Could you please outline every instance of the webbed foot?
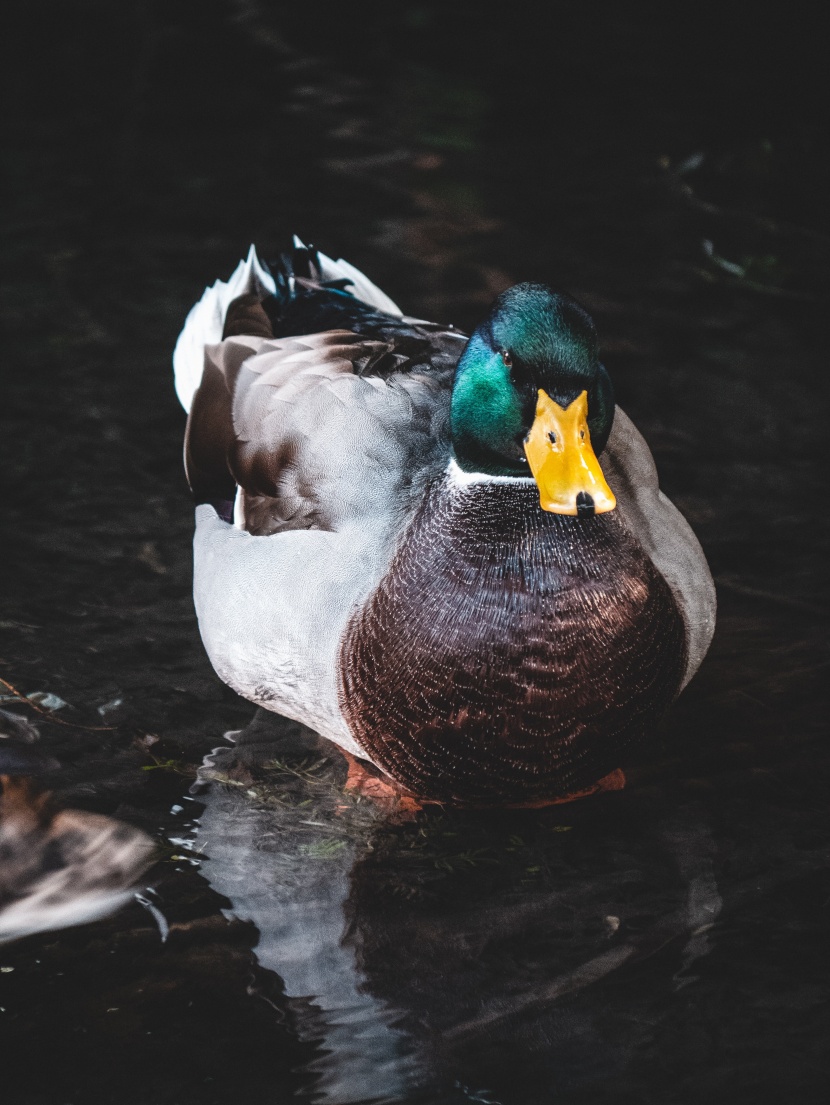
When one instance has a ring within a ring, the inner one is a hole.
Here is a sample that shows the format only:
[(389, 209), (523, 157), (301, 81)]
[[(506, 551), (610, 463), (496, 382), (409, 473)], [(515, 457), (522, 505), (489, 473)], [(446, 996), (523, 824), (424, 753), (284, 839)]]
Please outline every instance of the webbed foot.
[(423, 808), (423, 802), (404, 791), (391, 780), (382, 777), (367, 764), (344, 750), (340, 749), (348, 764), (348, 773), (344, 787), (344, 792), (354, 797), (366, 798), (383, 811), (410, 819)]
[(618, 791), (624, 789), (626, 782), (626, 777), (622, 769), (615, 769), (590, 787), (560, 797), (549, 799), (544, 799), (528, 803), (516, 803), (506, 807), (515, 809), (528, 808), (541, 808), (575, 801), (605, 791)]

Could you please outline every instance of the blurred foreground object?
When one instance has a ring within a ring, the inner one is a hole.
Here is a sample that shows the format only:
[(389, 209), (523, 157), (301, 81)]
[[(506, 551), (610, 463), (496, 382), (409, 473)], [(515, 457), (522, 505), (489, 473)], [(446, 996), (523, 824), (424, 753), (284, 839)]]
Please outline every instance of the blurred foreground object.
[(29, 721), (3, 710), (0, 754), (0, 943), (22, 938), (36, 932), (67, 927), (97, 920), (116, 910), (132, 898), (132, 886), (149, 865), (154, 844), (142, 831), (100, 814), (56, 808), (48, 792), (43, 791), (33, 779), (43, 761), (29, 746), (38, 733)]

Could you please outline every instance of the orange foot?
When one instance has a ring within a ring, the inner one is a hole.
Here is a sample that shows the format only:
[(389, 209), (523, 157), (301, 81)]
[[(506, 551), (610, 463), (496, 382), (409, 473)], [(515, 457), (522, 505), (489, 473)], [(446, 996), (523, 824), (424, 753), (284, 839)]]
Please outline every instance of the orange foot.
[(401, 790), (394, 782), (382, 778), (376, 774), (362, 762), (341, 748), (340, 750), (348, 762), (348, 773), (344, 788), (345, 792), (354, 796), (367, 798), (385, 812), (401, 814), (409, 819), (422, 808), (422, 804), (412, 796)]
[[(409, 820), (426, 805), (442, 804), (430, 799), (419, 799), (403, 790), (391, 780), (382, 777), (371, 768), (344, 750), (340, 749), (348, 764), (348, 773), (344, 788), (345, 793), (368, 799), (384, 811), (404, 816)], [(557, 798), (537, 800), (533, 802), (507, 804), (506, 809), (536, 809), (574, 801), (604, 791), (618, 791), (624, 789), (627, 782), (623, 770), (616, 769), (588, 788)]]
[(557, 798), (540, 800), (535, 802), (514, 804), (507, 807), (517, 809), (526, 808), (530, 809), (551, 806), (571, 802), (604, 791), (618, 791), (624, 789), (626, 782), (625, 773), (620, 769), (616, 769), (588, 788)]

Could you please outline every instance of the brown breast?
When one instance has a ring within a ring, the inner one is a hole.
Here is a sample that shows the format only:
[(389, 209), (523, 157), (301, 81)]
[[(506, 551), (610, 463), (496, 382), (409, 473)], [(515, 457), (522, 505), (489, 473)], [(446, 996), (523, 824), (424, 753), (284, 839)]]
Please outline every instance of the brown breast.
[(341, 650), (341, 704), (356, 739), (376, 763), (403, 786), (421, 797), (482, 805), (534, 801), (580, 791), (622, 764), (627, 749), (644, 738), (678, 692), (685, 662), (685, 628), (668, 585), (613, 511), (587, 520), (543, 512), (532, 485), (493, 482), (456, 486), (444, 480), (433, 487), (404, 537), (387, 574), (346, 631)]

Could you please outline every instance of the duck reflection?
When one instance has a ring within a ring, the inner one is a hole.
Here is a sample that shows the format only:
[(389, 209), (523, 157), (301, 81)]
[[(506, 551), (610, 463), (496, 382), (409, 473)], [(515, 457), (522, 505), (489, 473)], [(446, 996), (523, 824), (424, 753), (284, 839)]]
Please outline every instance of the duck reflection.
[(413, 1061), (411, 1040), (395, 1026), (399, 1013), (368, 988), (344, 919), (352, 871), (369, 848), (378, 813), (369, 805), (351, 803), (343, 798), (337, 764), (330, 763), (314, 735), (301, 726), (268, 717), (263, 710), (231, 751), (217, 750), (202, 770), (202, 779), (215, 781), (207, 794), (198, 837), (198, 849), (206, 856), (201, 869), (214, 888), (231, 900), (236, 917), (254, 922), (261, 936), (255, 952), (260, 964), (282, 977), (301, 1035), (319, 1043), (319, 1058), (312, 1067), (315, 1100), (347, 1103), (368, 1100), (400, 1099), (416, 1084), (419, 1065)]
[(539, 811), (472, 812), (427, 808), (409, 820), (343, 793), (346, 770), (338, 754), (303, 727), (260, 712), (232, 749), (217, 750), (204, 764), (201, 780), (209, 782), (199, 835), (205, 877), (232, 902), (234, 914), (257, 925), (259, 964), (281, 975), (301, 1036), (318, 1044), (310, 1096), (318, 1102), (416, 1101), (548, 1102), (556, 1093), (613, 1077), (648, 1030), (645, 1011), (657, 992), (668, 993), (692, 980), (692, 963), (707, 951), (710, 931), (722, 907), (712, 869), (712, 839), (702, 815), (689, 808), (667, 812), (657, 799), (622, 793)]

